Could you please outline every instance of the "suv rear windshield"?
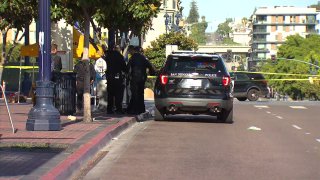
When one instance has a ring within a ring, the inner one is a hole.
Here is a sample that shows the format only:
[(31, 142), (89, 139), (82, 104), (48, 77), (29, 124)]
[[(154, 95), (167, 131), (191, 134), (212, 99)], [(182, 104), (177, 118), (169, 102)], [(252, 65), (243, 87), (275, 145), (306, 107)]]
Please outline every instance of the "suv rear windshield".
[(189, 72), (210, 73), (217, 73), (218, 71), (222, 72), (226, 71), (225, 70), (224, 66), (221, 60), (220, 62), (217, 57), (211, 57), (195, 56), (189, 57), (191, 56), (172, 56), (168, 58), (167, 67), (169, 72)]

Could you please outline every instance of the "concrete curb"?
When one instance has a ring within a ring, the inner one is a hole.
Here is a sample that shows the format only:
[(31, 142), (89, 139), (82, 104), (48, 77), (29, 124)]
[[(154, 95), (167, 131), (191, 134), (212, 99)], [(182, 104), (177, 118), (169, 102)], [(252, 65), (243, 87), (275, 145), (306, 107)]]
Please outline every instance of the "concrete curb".
[(101, 132), (95, 136), (89, 141), (81, 146), (61, 162), (40, 177), (40, 179), (45, 180), (51, 180), (68, 179), (85, 164), (102, 148), (110, 142), (114, 137), (118, 135), (125, 130), (133, 125), (134, 123), (143, 121), (153, 116), (149, 110), (148, 110), (144, 113), (134, 117), (123, 117), (121, 121), (116, 124), (107, 127)]

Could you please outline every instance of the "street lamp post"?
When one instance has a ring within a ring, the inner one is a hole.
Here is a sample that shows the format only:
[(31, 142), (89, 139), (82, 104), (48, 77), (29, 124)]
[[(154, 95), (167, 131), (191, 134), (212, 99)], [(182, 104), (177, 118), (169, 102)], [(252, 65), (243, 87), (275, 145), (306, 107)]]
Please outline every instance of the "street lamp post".
[(179, 13), (178, 13), (174, 16), (176, 17), (176, 24), (179, 29), (179, 23), (181, 18), (181, 14)]
[(170, 17), (167, 12), (166, 12), (164, 16), (165, 18), (166, 34), (167, 34), (168, 27), (169, 21), (169, 17)]
[(28, 118), (26, 124), (26, 129), (29, 131), (56, 131), (61, 130), (60, 116), (59, 112), (53, 105), (53, 95), (54, 85), (51, 81), (51, 32), (50, 9), (50, 0), (39, 0), (39, 43), (39, 78), (36, 84), (36, 105), (29, 111)]

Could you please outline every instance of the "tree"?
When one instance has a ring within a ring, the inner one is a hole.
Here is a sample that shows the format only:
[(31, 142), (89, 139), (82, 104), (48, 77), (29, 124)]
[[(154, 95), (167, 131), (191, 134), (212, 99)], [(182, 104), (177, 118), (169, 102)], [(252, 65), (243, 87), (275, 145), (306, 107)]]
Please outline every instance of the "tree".
[[(123, 0), (120, 7), (111, 9), (109, 8), (105, 9), (101, 9), (102, 12), (98, 13), (95, 17), (95, 19), (98, 23), (99, 26), (108, 28), (116, 31), (118, 30), (121, 32), (131, 32), (131, 36), (135, 35), (139, 36), (145, 33), (151, 28), (152, 24), (152, 18), (157, 16), (159, 12), (161, 4), (161, 0), (150, 0), (146, 1), (142, 0)], [(110, 13), (103, 13), (108, 12)]]
[(190, 37), (194, 39), (198, 44), (206, 44), (206, 37), (205, 32), (207, 28), (208, 24), (205, 19), (205, 16), (202, 16), (202, 21), (199, 23), (193, 24), (191, 27), (191, 33)]
[(61, 13), (61, 17), (63, 17), (68, 23), (73, 25), (76, 22), (78, 22), (84, 30), (84, 47), (82, 59), (85, 65), (86, 72), (84, 80), (84, 95), (83, 93), (84, 99), (84, 111), (83, 120), (86, 122), (92, 122), (91, 113), (91, 108), (90, 81), (89, 50), (90, 28), (90, 23), (96, 14), (101, 9), (106, 9), (106, 7), (117, 7), (117, 1), (107, 0), (90, 0), (92, 1), (82, 0), (75, 1), (71, 0), (57, 0), (53, 1), (53, 5), (58, 8), (52, 10), (57, 14)]
[[(36, 18), (37, 10), (37, 0), (2, 0), (4, 1), (0, 3), (0, 28), (2, 36), (3, 44), (2, 51), (2, 55), (0, 61), (1, 66), (6, 60), (7, 59), (6, 54), (6, 49), (7, 33), (10, 29), (15, 28), (17, 29), (17, 34), (21, 31), (22, 31), (24, 27), (30, 25), (30, 24), (35, 16)], [(14, 40), (14, 42), (17, 40), (18, 36), (16, 36)]]
[(194, 0), (190, 3), (190, 7), (189, 16), (187, 17), (187, 21), (189, 24), (196, 23), (199, 21), (199, 15), (198, 11), (197, 2)]
[(231, 18), (227, 18), (226, 21), (218, 25), (218, 27), (216, 31), (218, 34), (224, 38), (228, 37), (227, 38), (231, 37), (229, 35), (232, 31), (231, 27), (229, 25), (233, 20)]
[(150, 0), (147, 2), (143, 0), (125, 0), (121, 1), (105, 0), (90, 0), (92, 1), (82, 0), (75, 1), (71, 0), (55, 0), (54, 2), (59, 9), (54, 9), (55, 14), (63, 16), (69, 24), (79, 23), (84, 30), (84, 48), (82, 61), (84, 61), (86, 65), (87, 73), (85, 76), (84, 89), (84, 116), (83, 118), (85, 122), (91, 122), (90, 92), (89, 67), (89, 62), (88, 53), (90, 34), (90, 22), (96, 28), (93, 19), (94, 19), (98, 22), (99, 26), (107, 28), (112, 31), (117, 29), (124, 30), (132, 30), (134, 33), (139, 34), (144, 30), (151, 26), (151, 18), (157, 15), (160, 0)]
[(317, 12), (318, 11), (320, 10), (320, 2), (318, 0), (318, 4), (313, 4), (308, 7), (312, 8), (316, 8)]
[(166, 59), (165, 54), (166, 45), (176, 45), (178, 46), (180, 50), (197, 50), (198, 46), (196, 42), (192, 39), (188, 37), (181, 33), (171, 32), (168, 34), (160, 35), (157, 39), (151, 42), (151, 46), (150, 46), (145, 50), (145, 54), (155, 67), (155, 68), (159, 70), (163, 66)]
[(320, 35), (311, 35), (306, 38), (304, 38), (298, 35), (288, 36), (284, 44), (279, 47), (277, 55), (278, 59), (277, 63), (275, 64), (270, 60), (262, 67), (262, 71), (266, 72), (290, 74), (303, 74), (301, 75), (292, 76), (276, 75), (266, 75), (267, 78), (270, 79), (269, 84), (273, 87), (278, 91), (290, 95), (293, 99), (297, 99), (303, 97), (313, 97), (320, 98), (320, 86), (316, 84), (310, 85), (309, 81), (272, 81), (272, 79), (284, 79), (288, 78), (293, 79), (304, 79), (308, 78), (307, 74), (310, 74), (309, 65), (301, 62), (297, 62), (288, 60), (282, 60), (278, 58), (280, 58), (301, 60), (307, 62), (316, 60), (320, 59), (320, 54), (318, 49), (320, 48)]

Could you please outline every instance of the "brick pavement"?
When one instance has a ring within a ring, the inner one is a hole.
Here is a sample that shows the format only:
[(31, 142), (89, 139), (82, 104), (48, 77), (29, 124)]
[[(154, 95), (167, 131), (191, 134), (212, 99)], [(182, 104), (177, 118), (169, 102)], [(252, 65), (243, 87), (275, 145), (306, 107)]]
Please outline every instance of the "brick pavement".
[[(108, 116), (103, 113), (91, 113), (96, 120), (91, 123), (85, 123), (81, 121), (81, 117), (77, 115), (77, 121), (69, 121), (66, 116), (61, 116), (62, 127), (61, 131), (25, 131), (28, 112), (32, 106), (31, 104), (9, 104), (9, 106), (16, 133), (13, 135), (11, 126), (5, 105), (0, 102), (0, 180), (5, 179), (45, 179), (64, 179), (72, 174), (74, 170), (78, 169), (82, 162), (87, 160), (97, 152), (98, 148), (102, 147), (107, 143), (116, 135), (136, 121), (137, 117), (123, 116)], [(37, 148), (38, 146), (43, 148)]]

